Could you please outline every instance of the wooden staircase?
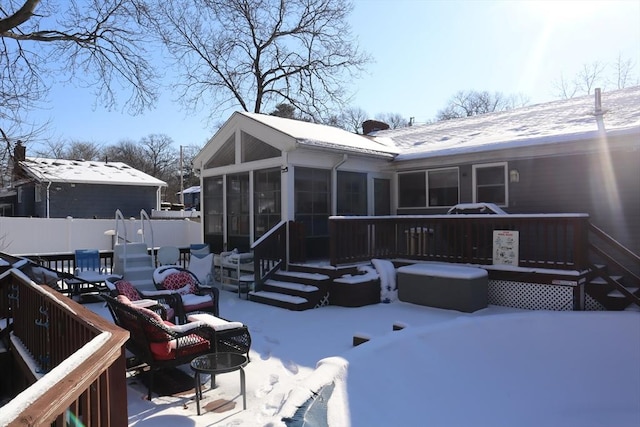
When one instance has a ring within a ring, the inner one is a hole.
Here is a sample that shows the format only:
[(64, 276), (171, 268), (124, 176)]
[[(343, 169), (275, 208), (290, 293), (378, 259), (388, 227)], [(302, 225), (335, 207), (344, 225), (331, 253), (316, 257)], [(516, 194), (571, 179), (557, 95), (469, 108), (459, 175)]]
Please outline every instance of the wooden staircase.
[(329, 289), (332, 279), (330, 275), (319, 273), (310, 268), (305, 271), (305, 267), (301, 267), (296, 271), (288, 270), (290, 271), (279, 270), (266, 280), (259, 290), (250, 291), (247, 298), (252, 301), (296, 311), (300, 311), (323, 306), (328, 305)]
[[(590, 262), (588, 279), (585, 288), (585, 292), (606, 310), (618, 311), (623, 310), (640, 311), (640, 257), (614, 239), (603, 231), (590, 223), (589, 250), (590, 258), (598, 263)], [(598, 264), (602, 261), (606, 264)]]

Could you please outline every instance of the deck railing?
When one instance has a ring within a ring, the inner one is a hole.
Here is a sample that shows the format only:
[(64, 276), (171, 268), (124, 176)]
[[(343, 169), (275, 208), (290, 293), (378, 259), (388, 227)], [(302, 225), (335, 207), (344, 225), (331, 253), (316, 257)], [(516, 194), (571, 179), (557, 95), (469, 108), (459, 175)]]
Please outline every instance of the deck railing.
[(14, 426), (55, 425), (113, 426), (127, 424), (126, 365), (124, 347), (129, 333), (72, 300), (45, 286), (37, 285), (17, 269), (9, 269), (0, 276), (0, 302), (9, 306), (0, 308), (0, 313), (8, 314), (7, 328), (11, 330), (10, 348), (16, 368), (4, 372), (2, 381), (8, 381), (11, 389), (18, 394), (0, 410), (0, 424)]
[(353, 217), (331, 217), (329, 222), (330, 242), (330, 263), (335, 265), (365, 261), (375, 258), (403, 258), (419, 260), (477, 264), (493, 264), (493, 231), (518, 231), (518, 266), (572, 270), (582, 270), (588, 267), (587, 249), (589, 216), (585, 214), (558, 214), (554, 215), (439, 215), (417, 216)]
[(252, 244), (251, 249), (254, 255), (254, 265), (255, 287), (258, 290), (267, 278), (275, 271), (281, 268), (286, 269), (287, 265), (287, 222), (282, 221), (271, 229)]

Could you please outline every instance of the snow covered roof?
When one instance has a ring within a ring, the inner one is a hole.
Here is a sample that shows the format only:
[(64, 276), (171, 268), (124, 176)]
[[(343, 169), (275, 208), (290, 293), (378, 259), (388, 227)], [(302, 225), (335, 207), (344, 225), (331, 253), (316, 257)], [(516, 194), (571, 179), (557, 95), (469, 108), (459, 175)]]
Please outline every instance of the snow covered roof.
[[(200, 186), (192, 186), (188, 188), (183, 190), (182, 194), (200, 193)], [(179, 194), (180, 194), (180, 192), (176, 193)]]
[[(375, 139), (387, 144), (391, 141), (402, 151), (395, 160), (407, 160), (526, 146), (550, 144), (594, 138), (598, 136), (598, 124), (595, 112), (595, 96), (585, 96), (577, 98), (557, 101), (520, 108), (509, 111), (486, 114), (477, 116), (376, 132)], [(640, 86), (602, 93), (602, 106), (604, 127), (607, 134), (626, 133), (640, 133)]]
[(388, 156), (390, 157), (400, 152), (392, 142), (381, 139), (376, 139), (366, 136), (349, 132), (340, 128), (297, 120), (262, 114), (243, 112), (237, 112), (243, 115), (288, 135), (295, 139), (299, 144), (317, 147), (370, 154)]
[(133, 168), (122, 162), (107, 162), (37, 158), (28, 157), (24, 160), (20, 161), (20, 165), (27, 174), (42, 182), (61, 182), (68, 183), (101, 184), (143, 186), (168, 186), (165, 182)]

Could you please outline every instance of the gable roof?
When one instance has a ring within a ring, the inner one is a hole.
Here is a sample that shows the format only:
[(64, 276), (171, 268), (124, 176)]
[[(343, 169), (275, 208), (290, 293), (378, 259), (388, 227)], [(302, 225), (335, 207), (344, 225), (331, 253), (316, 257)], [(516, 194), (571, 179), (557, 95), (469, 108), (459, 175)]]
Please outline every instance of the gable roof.
[(37, 158), (28, 157), (19, 163), (23, 170), (30, 176), (41, 182), (58, 182), (71, 183), (94, 184), (126, 185), (133, 186), (167, 186), (166, 182), (160, 180), (120, 162), (107, 162), (72, 160)]
[[(376, 132), (374, 138), (388, 144), (391, 140), (401, 151), (396, 160), (408, 160), (526, 146), (543, 145), (595, 138), (599, 136), (598, 119), (595, 113), (595, 96), (585, 96), (576, 98), (535, 105), (504, 112), (491, 113), (465, 118)], [(604, 129), (608, 135), (623, 134), (640, 134), (640, 86), (602, 93), (602, 105)]]
[(290, 136), (295, 139), (298, 144), (307, 146), (376, 155), (391, 157), (400, 152), (392, 142), (381, 139), (380, 140), (347, 131), (337, 127), (291, 119), (257, 113), (235, 112)]

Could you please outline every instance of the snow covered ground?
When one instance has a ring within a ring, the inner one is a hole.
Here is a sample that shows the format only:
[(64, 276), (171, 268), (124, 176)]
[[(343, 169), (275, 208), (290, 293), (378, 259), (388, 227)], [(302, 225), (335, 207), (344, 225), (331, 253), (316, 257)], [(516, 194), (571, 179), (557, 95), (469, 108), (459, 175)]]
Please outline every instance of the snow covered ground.
[[(528, 311), (492, 306), (470, 314), (415, 305), (397, 301), (358, 308), (332, 306), (301, 312), (294, 312), (239, 299), (235, 293), (221, 291), (221, 316), (248, 324), (252, 337), (251, 361), (245, 369), (247, 385), (247, 410), (243, 411), (238, 372), (217, 375), (217, 389), (205, 391), (203, 406), (218, 399), (234, 400), (235, 408), (221, 413), (207, 412), (198, 417), (192, 394), (179, 397), (155, 397), (149, 402), (144, 388), (138, 385), (129, 386), (129, 426), (280, 426), (282, 416), (289, 416), (320, 386), (333, 382), (335, 386), (328, 404), (328, 421), (335, 426), (388, 426), (392, 425), (481, 426), (513, 425), (524, 426), (639, 426), (640, 419), (640, 312), (570, 312)], [(352, 339), (356, 334), (372, 338), (369, 342), (353, 348)], [(103, 304), (90, 304), (90, 308), (108, 316)], [(391, 331), (394, 322), (407, 326), (402, 331)]]

